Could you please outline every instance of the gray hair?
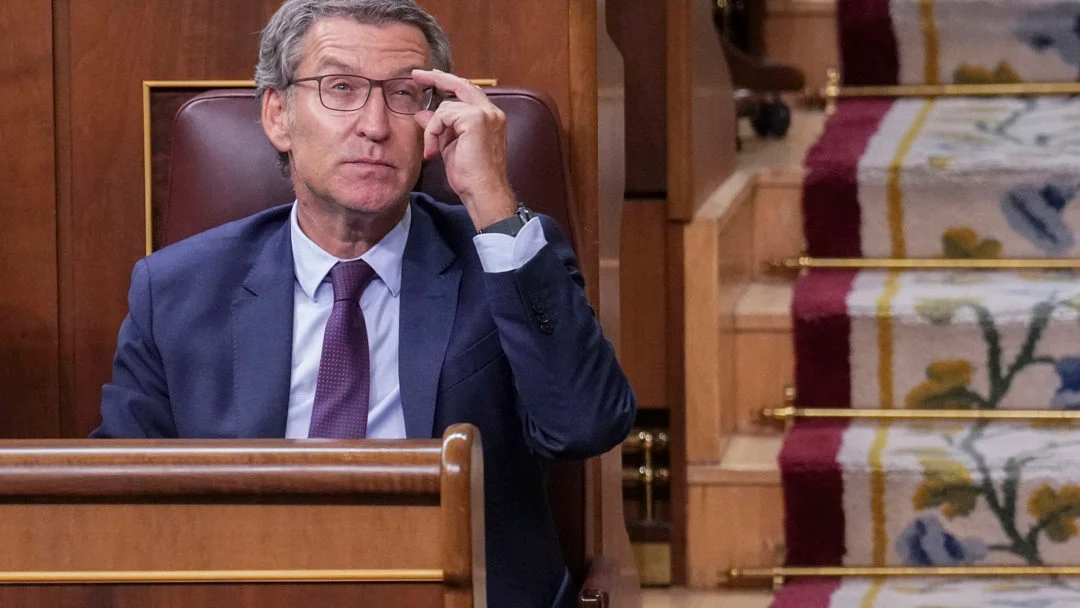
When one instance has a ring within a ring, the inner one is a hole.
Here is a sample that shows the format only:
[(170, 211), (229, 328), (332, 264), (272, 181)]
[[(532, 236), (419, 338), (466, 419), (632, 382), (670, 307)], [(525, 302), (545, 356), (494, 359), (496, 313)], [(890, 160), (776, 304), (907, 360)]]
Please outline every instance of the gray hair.
[[(331, 17), (350, 17), (363, 24), (378, 25), (401, 23), (417, 27), (424, 35), (430, 47), (433, 67), (446, 72), (451, 71), (451, 53), (449, 39), (433, 16), (417, 5), (414, 0), (286, 0), (261, 31), (258, 62), (255, 71), (256, 97), (261, 102), (267, 89), (285, 90), (295, 77), (301, 58), (301, 42), (312, 26), (320, 19)], [(279, 153), (279, 160), (285, 172), (288, 168), (288, 153)]]

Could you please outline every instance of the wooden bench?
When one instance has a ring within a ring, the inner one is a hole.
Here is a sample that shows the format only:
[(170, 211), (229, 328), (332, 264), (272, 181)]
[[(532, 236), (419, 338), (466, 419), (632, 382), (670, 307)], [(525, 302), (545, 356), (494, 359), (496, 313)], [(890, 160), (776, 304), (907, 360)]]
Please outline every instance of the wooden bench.
[(473, 608), (486, 607), (485, 588), (483, 472), (480, 436), (470, 425), (453, 425), (440, 440), (295, 442), (286, 440), (222, 440), (11, 441), (0, 444), (0, 606), (38, 607), (121, 608), (226, 606), (230, 607), (379, 606)]

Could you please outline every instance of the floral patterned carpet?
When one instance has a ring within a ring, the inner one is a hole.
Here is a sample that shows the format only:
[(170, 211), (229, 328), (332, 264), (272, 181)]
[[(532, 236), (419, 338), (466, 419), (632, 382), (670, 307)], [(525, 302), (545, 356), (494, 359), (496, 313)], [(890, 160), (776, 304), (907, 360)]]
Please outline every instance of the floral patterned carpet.
[(1028, 98), (966, 98), (843, 101), (828, 122), (822, 137), (808, 153), (803, 222), (810, 254), (824, 257), (1073, 257), (1079, 253), (1075, 232), (1080, 226), (1080, 205), (1070, 204), (1080, 188), (1080, 97), (1052, 97)]
[(837, 0), (837, 13), (841, 59), (845, 84), (854, 85), (1045, 82), (1075, 82), (1080, 74), (1080, 43), (1077, 38), (1076, 19), (1080, 10), (1075, 0)]
[[(867, 99), (842, 102), (808, 156), (803, 202), (804, 231), (809, 253), (819, 257), (927, 258), (1080, 258), (1080, 96), (1044, 96), (1024, 98)], [(1080, 566), (1080, 426), (1024, 422), (875, 422), (799, 421), (787, 436), (780, 460), (785, 497), (788, 566)], [(798, 280), (793, 305), (798, 405), (805, 407), (940, 409), (1080, 409), (1080, 271), (1036, 272), (815, 271)], [(838, 0), (838, 18), (846, 84), (901, 84), (1075, 82), (1080, 74), (1080, 0)], [(1080, 607), (1080, 579), (896, 579), (795, 580), (778, 595), (774, 607), (943, 608), (985, 606)]]
[(808, 608), (813, 606), (895, 608), (1074, 608), (1080, 605), (1080, 585), (1070, 581), (1050, 579), (998, 580), (989, 579), (864, 579), (840, 582), (833, 580), (807, 580), (791, 583), (778, 593), (773, 608)]

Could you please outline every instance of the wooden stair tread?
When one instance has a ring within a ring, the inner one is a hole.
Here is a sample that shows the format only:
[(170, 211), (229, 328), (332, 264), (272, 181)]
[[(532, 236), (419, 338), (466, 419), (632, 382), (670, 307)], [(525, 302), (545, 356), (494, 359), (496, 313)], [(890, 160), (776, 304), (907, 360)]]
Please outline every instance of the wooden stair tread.
[(695, 213), (694, 220), (718, 219), (744, 200), (757, 185), (784, 185), (797, 187), (802, 184), (804, 173), (803, 160), (807, 152), (820, 136), (823, 130), (826, 117), (824, 111), (798, 108), (792, 108), (792, 126), (787, 136), (782, 139), (756, 137), (747, 121), (739, 121), (740, 134), (743, 139), (743, 149), (736, 157), (736, 170), (713, 191), (707, 195), (702, 205)]
[(687, 471), (689, 485), (780, 485), (780, 476), (778, 458), (783, 442), (783, 437), (778, 435), (758, 435), (740, 434), (732, 437), (720, 463), (689, 463)]
[(750, 283), (735, 305), (735, 326), (737, 330), (756, 331), (792, 331), (792, 322), (790, 309), (793, 295), (793, 284), (784, 282)]
[(771, 171), (784, 171), (801, 179), (804, 158), (808, 150), (816, 143), (824, 129), (827, 116), (823, 110), (795, 107), (791, 108), (792, 119), (791, 127), (785, 138), (763, 138), (755, 135), (748, 121), (740, 121), (739, 134), (743, 141), (743, 147), (737, 157), (737, 170), (756, 172), (764, 170)]

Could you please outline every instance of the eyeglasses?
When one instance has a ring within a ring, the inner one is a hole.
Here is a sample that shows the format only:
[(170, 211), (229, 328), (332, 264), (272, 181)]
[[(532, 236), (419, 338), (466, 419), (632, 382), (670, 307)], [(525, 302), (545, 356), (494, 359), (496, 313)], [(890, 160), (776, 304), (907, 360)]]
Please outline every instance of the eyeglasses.
[(323, 106), (333, 111), (352, 111), (361, 109), (369, 99), (373, 87), (378, 86), (381, 90), (389, 110), (398, 114), (412, 115), (430, 108), (434, 98), (434, 88), (423, 86), (411, 78), (395, 78), (383, 80), (372, 79), (356, 75), (331, 74), (297, 79), (290, 82), (290, 86), (302, 82), (317, 81), (320, 100)]

